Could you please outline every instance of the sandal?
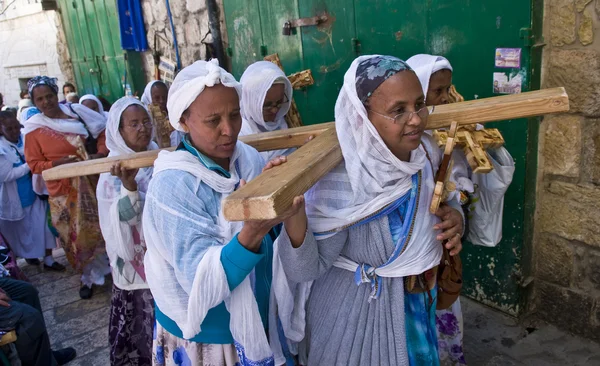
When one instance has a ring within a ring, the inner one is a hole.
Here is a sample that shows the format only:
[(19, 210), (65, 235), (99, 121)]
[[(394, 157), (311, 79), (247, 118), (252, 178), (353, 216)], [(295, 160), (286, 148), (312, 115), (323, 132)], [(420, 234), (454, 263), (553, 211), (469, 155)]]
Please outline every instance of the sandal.
[(56, 262), (53, 262), (51, 266), (49, 266), (44, 263), (44, 268), (48, 270), (57, 271), (65, 271), (66, 267), (63, 265), (55, 261)]
[(93, 290), (92, 287), (89, 287), (83, 284), (79, 291), (80, 298), (83, 299), (89, 299), (91, 298), (93, 294)]

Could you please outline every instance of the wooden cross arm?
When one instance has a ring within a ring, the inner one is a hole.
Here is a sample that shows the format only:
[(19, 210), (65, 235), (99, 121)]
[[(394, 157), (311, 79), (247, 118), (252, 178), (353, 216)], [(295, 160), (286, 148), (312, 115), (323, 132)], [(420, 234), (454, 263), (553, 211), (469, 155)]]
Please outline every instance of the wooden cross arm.
[[(92, 175), (109, 172), (111, 167), (117, 162), (121, 162), (122, 166), (127, 169), (134, 169), (147, 167), (153, 165), (160, 151), (174, 151), (174, 147), (162, 149), (93, 160), (88, 160), (70, 164), (66, 164), (43, 171), (42, 175), (45, 181), (64, 179), (79, 176)], [(310, 136), (317, 136), (335, 124), (331, 123), (309, 126), (305, 126), (297, 128), (244, 136), (238, 138), (244, 142), (260, 151), (264, 151), (284, 149), (302, 146)]]
[[(287, 163), (269, 170), (226, 198), (221, 204), (226, 219), (230, 221), (265, 220), (279, 217), (289, 208), (295, 196), (305, 193), (316, 182), (342, 161), (341, 150), (333, 129), (323, 133), (308, 144), (291, 154)], [(480, 123), (529, 117), (546, 114), (569, 111), (568, 97), (563, 87), (512, 95), (503, 96), (441, 106), (429, 117), (427, 129), (436, 129), (449, 127), (453, 121), (458, 121), (459, 126)]]
[(279, 216), (292, 205), (293, 198), (303, 194), (323, 176), (337, 165), (342, 159), (341, 149), (337, 139), (335, 127), (331, 127), (320, 135), (290, 155), (287, 162), (279, 169), (271, 169), (263, 173), (241, 189), (233, 193), (224, 200), (222, 205), (226, 218), (232, 221), (245, 219), (249, 217), (253, 219), (265, 219)]

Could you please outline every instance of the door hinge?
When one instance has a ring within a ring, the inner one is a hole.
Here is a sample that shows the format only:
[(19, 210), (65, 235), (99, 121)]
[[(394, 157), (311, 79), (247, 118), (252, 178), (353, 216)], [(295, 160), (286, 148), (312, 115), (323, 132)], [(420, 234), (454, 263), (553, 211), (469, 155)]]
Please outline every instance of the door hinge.
[(266, 45), (262, 45), (260, 46), (260, 50), (262, 57), (263, 57), (267, 56), (268, 52), (267, 54), (267, 47)]
[(232, 47), (227, 47), (227, 51), (226, 49), (227, 54), (229, 57), (233, 57), (233, 51)]
[(351, 40), (353, 52), (358, 56), (361, 52), (361, 46), (360, 42), (358, 38), (352, 38)]
[(534, 40), (533, 33), (531, 28), (521, 28), (520, 31), (520, 37), (523, 41), (523, 45), (527, 47), (529, 47), (533, 45)]

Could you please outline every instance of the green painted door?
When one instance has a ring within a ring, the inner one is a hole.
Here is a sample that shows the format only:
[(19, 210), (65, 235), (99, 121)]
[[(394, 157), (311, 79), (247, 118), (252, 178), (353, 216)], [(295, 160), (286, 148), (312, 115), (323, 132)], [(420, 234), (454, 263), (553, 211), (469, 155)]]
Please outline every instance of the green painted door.
[(123, 85), (127, 83), (132, 87), (132, 93), (142, 94), (144, 85), (144, 78), (140, 55), (135, 52), (126, 52), (121, 49), (118, 18), (115, 0), (58, 0), (74, 72), (79, 94), (83, 95), (88, 93), (103, 96), (112, 102), (124, 95)]
[[(244, 0), (228, 0), (225, 9), (227, 29), (232, 49), (233, 72), (238, 77), (252, 61), (260, 59), (261, 47), (271, 53), (278, 52), (288, 73), (311, 68), (316, 84), (302, 91), (296, 91), (294, 96), (305, 124), (331, 121), (337, 96), (343, 82), (343, 76), (353, 59), (360, 54), (390, 54), (405, 59), (417, 53), (441, 54), (449, 58), (454, 68), (454, 83), (461, 94), (468, 100), (493, 96), (493, 72), (505, 72), (513, 76), (519, 73), (523, 78), (523, 91), (529, 90), (531, 82), (530, 45), (521, 38), (523, 28), (532, 28), (532, 3), (528, 0), (493, 1), (435, 0), (420, 2), (409, 0), (294, 0), (283, 5), (276, 1), (257, 0), (252, 12), (236, 10), (244, 8)], [(535, 158), (527, 159), (528, 148), (537, 137), (536, 123), (525, 120), (516, 120), (509, 123), (497, 123), (491, 126), (500, 128), (507, 142), (506, 146), (515, 159), (516, 170), (513, 182), (506, 195), (503, 228), (503, 241), (495, 248), (482, 248), (466, 243), (463, 253), (465, 283), (464, 294), (513, 314), (518, 314), (523, 296), (520, 284), (522, 279), (522, 254), (530, 228), (525, 219), (526, 210), (532, 199), (524, 189), (536, 176), (526, 176), (527, 171), (535, 171)], [(329, 19), (324, 25), (299, 28), (293, 36), (283, 36), (281, 31), (285, 20), (295, 17), (310, 17), (327, 13)], [(494, 60), (496, 48), (521, 48), (521, 66), (514, 69), (496, 69)], [(253, 39), (244, 39), (246, 49), (240, 50), (233, 39), (248, 36), (235, 27), (240, 23), (253, 24)]]

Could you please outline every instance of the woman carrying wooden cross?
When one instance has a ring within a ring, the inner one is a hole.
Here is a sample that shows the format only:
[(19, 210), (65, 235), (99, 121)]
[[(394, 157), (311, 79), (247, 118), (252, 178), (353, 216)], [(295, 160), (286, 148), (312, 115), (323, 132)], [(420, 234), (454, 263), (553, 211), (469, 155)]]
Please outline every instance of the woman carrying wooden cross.
[(301, 246), (288, 241), (285, 230), (278, 239), (277, 246), (283, 269), (290, 283), (289, 296), (308, 298), (306, 302), (298, 301), (289, 321), (282, 319), (283, 329), (293, 349), (298, 338), (302, 365), (439, 365), (435, 316), (437, 294), (436, 269), (442, 257), (442, 242), (452, 255), (457, 255), (462, 247), (463, 219), (459, 205), (441, 207), (435, 215), (428, 213), (434, 186), (434, 172), (439, 165), (441, 153), (424, 133), (429, 113), (418, 78), (405, 62), (391, 56), (361, 56), (353, 62), (345, 77), (335, 108), (336, 129), (344, 161), (316, 184), (306, 195), (310, 232)]
[[(170, 122), (175, 129), (186, 133), (179, 148), (173, 152), (161, 152), (154, 164), (154, 175), (147, 192), (142, 223), (147, 249), (144, 261), (146, 278), (155, 300), (156, 327), (153, 348), (153, 365), (170, 365), (177, 363), (196, 365), (279, 365), (287, 361), (280, 347), (276, 356), (270, 345), (278, 342), (278, 324), (274, 313), (277, 309), (271, 306), (272, 264), (275, 255), (273, 244), (281, 229), (280, 223), (284, 222), (289, 240), (295, 245), (301, 244), (307, 231), (303, 197), (296, 197), (293, 206), (283, 217), (267, 221), (227, 222), (222, 215), (221, 201), (239, 187), (259, 175), (265, 165), (257, 150), (237, 140), (243, 122), (240, 112), (241, 85), (214, 60), (209, 62), (198, 61), (182, 70), (175, 79), (170, 89), (167, 103)], [(266, 169), (285, 162), (285, 157), (266, 164)], [(267, 339), (267, 326), (271, 340)]]

